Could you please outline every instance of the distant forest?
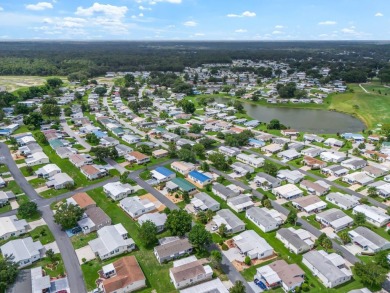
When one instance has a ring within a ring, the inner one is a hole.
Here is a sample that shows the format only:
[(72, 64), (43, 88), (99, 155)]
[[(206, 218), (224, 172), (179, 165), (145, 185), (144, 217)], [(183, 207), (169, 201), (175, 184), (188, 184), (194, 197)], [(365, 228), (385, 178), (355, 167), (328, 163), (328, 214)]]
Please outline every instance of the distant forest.
[(377, 42), (234, 42), (122, 42), (116, 41), (94, 42), (34, 42), (0, 42), (0, 75), (36, 75), (45, 76), (56, 75), (67, 76), (71, 80), (83, 79), (103, 75), (109, 71), (135, 71), (139, 70), (156, 71), (181, 71), (187, 66), (195, 67), (205, 63), (230, 63), (235, 59), (270, 60), (287, 63), (299, 70), (305, 71), (316, 66), (331, 66), (334, 71), (360, 70), (367, 73), (386, 67), (390, 59), (390, 44)]

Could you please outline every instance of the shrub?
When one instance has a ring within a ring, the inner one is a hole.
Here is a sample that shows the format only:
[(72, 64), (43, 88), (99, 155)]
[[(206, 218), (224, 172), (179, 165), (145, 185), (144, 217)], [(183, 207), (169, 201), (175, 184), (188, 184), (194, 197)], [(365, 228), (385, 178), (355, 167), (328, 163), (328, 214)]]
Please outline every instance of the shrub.
[(224, 243), (223, 245), (222, 243), (222, 250), (227, 251), (228, 250), (228, 246)]
[(301, 288), (304, 292), (308, 292), (310, 288), (309, 289), (309, 285), (307, 283), (303, 283), (301, 287)]
[(246, 265), (250, 266), (251, 264), (251, 258), (248, 256), (246, 256), (244, 262)]

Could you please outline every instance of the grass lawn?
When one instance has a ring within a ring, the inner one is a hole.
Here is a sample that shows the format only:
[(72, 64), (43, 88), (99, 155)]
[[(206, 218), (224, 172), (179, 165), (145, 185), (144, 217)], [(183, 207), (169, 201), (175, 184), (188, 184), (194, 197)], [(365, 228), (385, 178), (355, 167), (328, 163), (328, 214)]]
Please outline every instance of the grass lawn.
[(360, 88), (358, 84), (351, 84), (347, 85), (355, 92), (351, 93), (351, 92), (340, 94), (330, 94), (330, 102), (329, 109), (334, 109), (338, 111), (343, 112), (357, 116), (365, 122), (369, 128), (375, 128), (377, 124), (390, 123), (390, 95), (385, 96), (382, 90), (387, 89), (382, 86), (378, 85), (378, 83), (370, 83), (362, 85), (368, 90), (374, 88), (381, 89), (382, 94), (379, 94), (378, 91), (366, 93)]
[(0, 207), (0, 214), (3, 213), (10, 211), (11, 211), (11, 207), (10, 204), (8, 204), (2, 207)]
[(28, 233), (33, 239), (34, 241), (38, 240), (44, 245), (52, 242), (55, 241), (54, 237), (47, 225), (45, 225), (36, 228)]
[[(169, 264), (159, 264), (155, 257), (152, 249), (147, 249), (143, 246), (139, 235), (137, 223), (130, 218), (116, 203), (111, 202), (103, 192), (102, 187), (86, 192), (92, 197), (99, 207), (103, 209), (112, 220), (113, 224), (120, 223), (124, 226), (129, 233), (130, 237), (134, 240), (139, 250), (131, 253), (131, 254), (135, 255), (148, 281), (149, 289), (144, 290), (141, 292), (150, 292), (151, 287), (159, 292), (176, 292), (170, 280), (168, 270), (173, 265)], [(90, 290), (95, 287), (94, 283), (97, 277), (97, 271), (101, 269), (102, 264), (96, 261), (89, 265), (88, 263), (82, 265), (83, 274), (87, 285), (87, 289)], [(114, 260), (110, 259), (107, 263), (110, 263)]]
[(302, 219), (304, 219), (310, 224), (316, 228), (319, 229), (321, 229), (321, 227), (320, 223), (315, 220), (315, 215), (311, 215), (307, 217), (302, 217)]
[(22, 125), (22, 126), (18, 128), (18, 129), (13, 132), (13, 134), (19, 134), (23, 133), (30, 132), (30, 131), (26, 125)]
[(53, 263), (50, 259), (46, 257), (43, 259), (35, 263), (31, 266), (28, 268), (40, 267), (40, 266), (45, 270), (46, 274), (50, 276), (51, 277), (56, 277), (64, 275), (65, 271), (65, 269), (61, 254), (55, 254), (54, 266), (51, 264)]
[(31, 180), (30, 179), (29, 184), (34, 188), (38, 188), (44, 186), (45, 186), (46, 180), (42, 178), (36, 178)]
[(9, 170), (7, 166), (8, 165), (2, 164), (0, 164), (0, 173), (4, 173), (9, 172)]
[(97, 233), (95, 232), (85, 235), (81, 233), (72, 237), (71, 236), (71, 241), (74, 248), (74, 249), (78, 249), (87, 245), (88, 245), (88, 242), (92, 240), (97, 238)]
[(4, 190), (5, 191), (11, 191), (16, 195), (24, 192), (22, 190), (16, 182), (15, 180), (11, 180), (11, 182), (10, 180)]
[(73, 144), (72, 147), (78, 150), (84, 150), (85, 149), (82, 145), (78, 144)]

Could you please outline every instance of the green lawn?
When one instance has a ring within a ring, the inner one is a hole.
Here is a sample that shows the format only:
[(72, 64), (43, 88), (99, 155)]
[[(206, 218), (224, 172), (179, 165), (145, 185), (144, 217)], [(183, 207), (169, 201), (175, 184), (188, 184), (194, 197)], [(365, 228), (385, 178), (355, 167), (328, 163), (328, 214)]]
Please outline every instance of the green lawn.
[(22, 190), (16, 182), (15, 180), (10, 180), (12, 181), (9, 181), (7, 185), (4, 189), (4, 191), (11, 191), (16, 195), (24, 192)]
[[(150, 292), (150, 287), (157, 290), (157, 292), (176, 292), (170, 280), (168, 270), (171, 266), (171, 264), (159, 264), (155, 257), (152, 249), (146, 249), (142, 244), (142, 242), (139, 237), (137, 223), (130, 218), (116, 203), (111, 202), (103, 192), (101, 187), (87, 192), (94, 200), (98, 206), (102, 208), (112, 220), (113, 224), (117, 223), (121, 223), (129, 233), (130, 237), (134, 240), (139, 250), (131, 253), (131, 254), (135, 255), (148, 281), (149, 289), (145, 290), (145, 292)], [(85, 264), (82, 265), (83, 274), (87, 285), (87, 289), (90, 290), (94, 288), (94, 282), (97, 276), (97, 271), (101, 269), (102, 263), (96, 261), (91, 264), (93, 265)], [(113, 262), (110, 259), (108, 263)]]
[(78, 249), (87, 245), (88, 245), (88, 242), (92, 240), (97, 238), (97, 233), (95, 232), (85, 235), (83, 234), (74, 235), (76, 236), (71, 237), (71, 241), (74, 248), (74, 249)]
[(2, 207), (0, 207), (0, 214), (10, 211), (11, 211), (11, 207), (10, 204), (8, 204)]
[(37, 178), (30, 180), (29, 183), (33, 188), (37, 188), (45, 186), (46, 180), (42, 178)]
[(34, 241), (38, 240), (44, 245), (52, 242), (55, 241), (54, 236), (46, 224), (45, 226), (41, 226), (36, 228), (28, 233), (28, 235), (32, 237)]
[(55, 254), (54, 266), (53, 267), (53, 262), (46, 257), (43, 259), (35, 263), (31, 266), (27, 268), (41, 267), (40, 266), (45, 270), (46, 274), (50, 276), (51, 277), (55, 277), (64, 276), (65, 274), (65, 269), (61, 254)]

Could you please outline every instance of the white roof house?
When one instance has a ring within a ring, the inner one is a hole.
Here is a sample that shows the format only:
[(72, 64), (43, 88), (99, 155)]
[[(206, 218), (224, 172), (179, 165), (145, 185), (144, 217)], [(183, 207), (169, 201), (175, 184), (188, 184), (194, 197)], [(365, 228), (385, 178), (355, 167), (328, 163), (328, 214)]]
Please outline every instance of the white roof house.
[(27, 166), (32, 166), (49, 163), (49, 159), (47, 155), (45, 153), (41, 152), (37, 152), (30, 155), (25, 159)]
[(322, 225), (331, 227), (336, 232), (340, 231), (352, 225), (354, 221), (353, 220), (350, 216), (346, 215), (343, 211), (340, 210), (335, 208), (331, 208), (320, 213), (316, 214), (316, 220), (320, 222)]
[(44, 248), (39, 240), (35, 242), (30, 236), (26, 238), (12, 240), (8, 242), (0, 247), (1, 252), (4, 256), (9, 255), (7, 256), (13, 255), (14, 258), (13, 261), (19, 264), (19, 269), (30, 265), (34, 262), (39, 260), (43, 255)]
[(303, 191), (293, 184), (288, 184), (278, 187), (272, 189), (272, 193), (277, 196), (280, 197), (290, 200), (298, 197), (303, 196)]
[(48, 179), (50, 180), (46, 182), (46, 184), (48, 187), (52, 187), (56, 189), (61, 189), (65, 188), (68, 184), (74, 185), (74, 180), (68, 174), (64, 173), (58, 173)]
[(61, 169), (55, 164), (48, 164), (40, 168), (35, 172), (38, 177), (41, 177), (46, 178), (51, 177), (58, 173), (61, 173)]
[(264, 207), (263, 208), (257, 207), (252, 207), (246, 211), (246, 218), (250, 219), (253, 223), (259, 227), (263, 232), (267, 232), (275, 230), (284, 222), (279, 212), (273, 209), (268, 209)]
[(338, 286), (351, 280), (352, 272), (345, 267), (345, 262), (343, 258), (339, 255), (335, 253), (329, 254), (322, 250), (320, 251), (313, 250), (303, 255), (303, 259), (302, 261), (310, 270), (315, 275), (320, 279), (327, 288), (332, 288)]
[(338, 140), (334, 138), (329, 138), (324, 141), (324, 143), (325, 145), (338, 147), (342, 147), (344, 144), (344, 142), (340, 140)]
[(122, 183), (118, 181), (119, 182), (110, 182), (103, 186), (103, 189), (107, 196), (108, 196), (115, 200), (119, 200), (124, 198), (133, 193), (134, 193), (134, 187), (129, 184), (122, 184)]
[(240, 251), (242, 253), (246, 256), (248, 256), (252, 259), (262, 259), (273, 255), (273, 249), (266, 241), (266, 240), (261, 237), (253, 230), (248, 230), (243, 232), (238, 235), (233, 237), (233, 240), (235, 244)]
[(338, 193), (340, 192), (332, 192), (334, 193), (330, 193), (326, 196), (326, 200), (332, 203), (345, 210), (351, 209), (358, 205), (359, 205), (359, 198), (353, 195)]
[(365, 214), (366, 218), (367, 221), (374, 225), (378, 227), (384, 226), (386, 224), (390, 222), (390, 216), (385, 213), (385, 211), (379, 208), (371, 206), (366, 205), (362, 204), (364, 205), (359, 205), (353, 208), (353, 214), (355, 214), (359, 212)]
[(312, 234), (307, 231), (303, 229), (295, 229), (292, 227), (288, 228), (282, 228), (276, 232), (276, 238), (280, 240), (284, 245), (288, 249), (296, 254), (300, 254), (305, 252), (313, 248), (315, 243), (315, 238)]
[(298, 209), (307, 213), (316, 213), (321, 210), (325, 209), (328, 205), (317, 196), (315, 195), (309, 195), (302, 197), (296, 198), (292, 200), (292, 205)]
[(102, 260), (110, 258), (123, 253), (132, 251), (135, 247), (135, 242), (130, 238), (128, 238), (128, 234), (126, 230), (121, 223), (114, 225), (106, 226), (102, 228), (97, 231), (98, 237), (97, 239), (92, 240), (88, 243), (94, 253)]
[(120, 205), (132, 218), (136, 218), (146, 213), (156, 210), (156, 208), (153, 202), (152, 202), (148, 199), (141, 199), (141, 198), (137, 196), (132, 196), (134, 197), (129, 197), (125, 198), (120, 201)]
[(27, 221), (23, 219), (20, 220), (14, 215), (11, 216), (7, 217), (1, 217), (0, 220), (0, 240), (2, 240), (7, 239), (12, 236), (18, 236), (22, 234), (27, 232), (28, 225)]
[(283, 169), (277, 172), (277, 178), (281, 180), (285, 180), (289, 183), (295, 184), (300, 182), (304, 177), (304, 174), (302, 173), (298, 170), (293, 170)]
[(242, 195), (238, 195), (238, 196), (227, 199), (227, 203), (229, 207), (231, 207), (234, 211), (238, 212), (242, 212), (254, 206), (254, 202), (252, 201), (250, 196), (243, 194)]
[(262, 158), (252, 154), (253, 155), (249, 155), (242, 153), (241, 153), (236, 156), (236, 158), (237, 160), (249, 165), (255, 168), (259, 168), (259, 167), (263, 166), (265, 160)]
[(167, 221), (167, 215), (164, 213), (147, 213), (149, 214), (144, 214), (138, 218), (138, 224), (141, 225), (142, 225), (144, 222), (149, 221), (153, 222), (156, 226), (157, 227), (157, 231), (160, 232), (164, 230), (166, 219)]
[(294, 149), (289, 149), (278, 153), (277, 156), (278, 157), (283, 159), (287, 161), (290, 161), (300, 157), (302, 155)]
[(223, 209), (218, 211), (217, 212), (216, 214), (213, 218), (213, 223), (219, 227), (223, 224), (226, 226), (226, 233), (228, 234), (241, 232), (241, 231), (245, 230), (245, 223), (240, 219), (231, 211), (228, 209)]
[(373, 183), (375, 179), (372, 177), (363, 172), (353, 172), (355, 173), (348, 174), (343, 177), (342, 180), (350, 184), (359, 184), (363, 186)]
[(326, 161), (324, 162), (329, 162), (338, 163), (346, 159), (346, 154), (340, 152), (332, 151), (325, 151), (327, 152), (322, 152), (320, 155), (321, 160)]
[(184, 289), (180, 290), (180, 293), (208, 293), (212, 292), (219, 293), (227, 293), (229, 292), (227, 288), (224, 285), (219, 278), (217, 278), (209, 281)]
[(202, 192), (195, 194), (193, 198), (191, 199), (191, 203), (196, 211), (205, 211), (209, 210), (216, 211), (220, 209), (220, 204), (214, 199), (206, 193)]
[(349, 231), (348, 234), (350, 237), (353, 243), (354, 243), (361, 247), (364, 251), (377, 252), (384, 250), (386, 250), (390, 248), (390, 242), (377, 234), (371, 230), (365, 227), (358, 227), (353, 230)]

